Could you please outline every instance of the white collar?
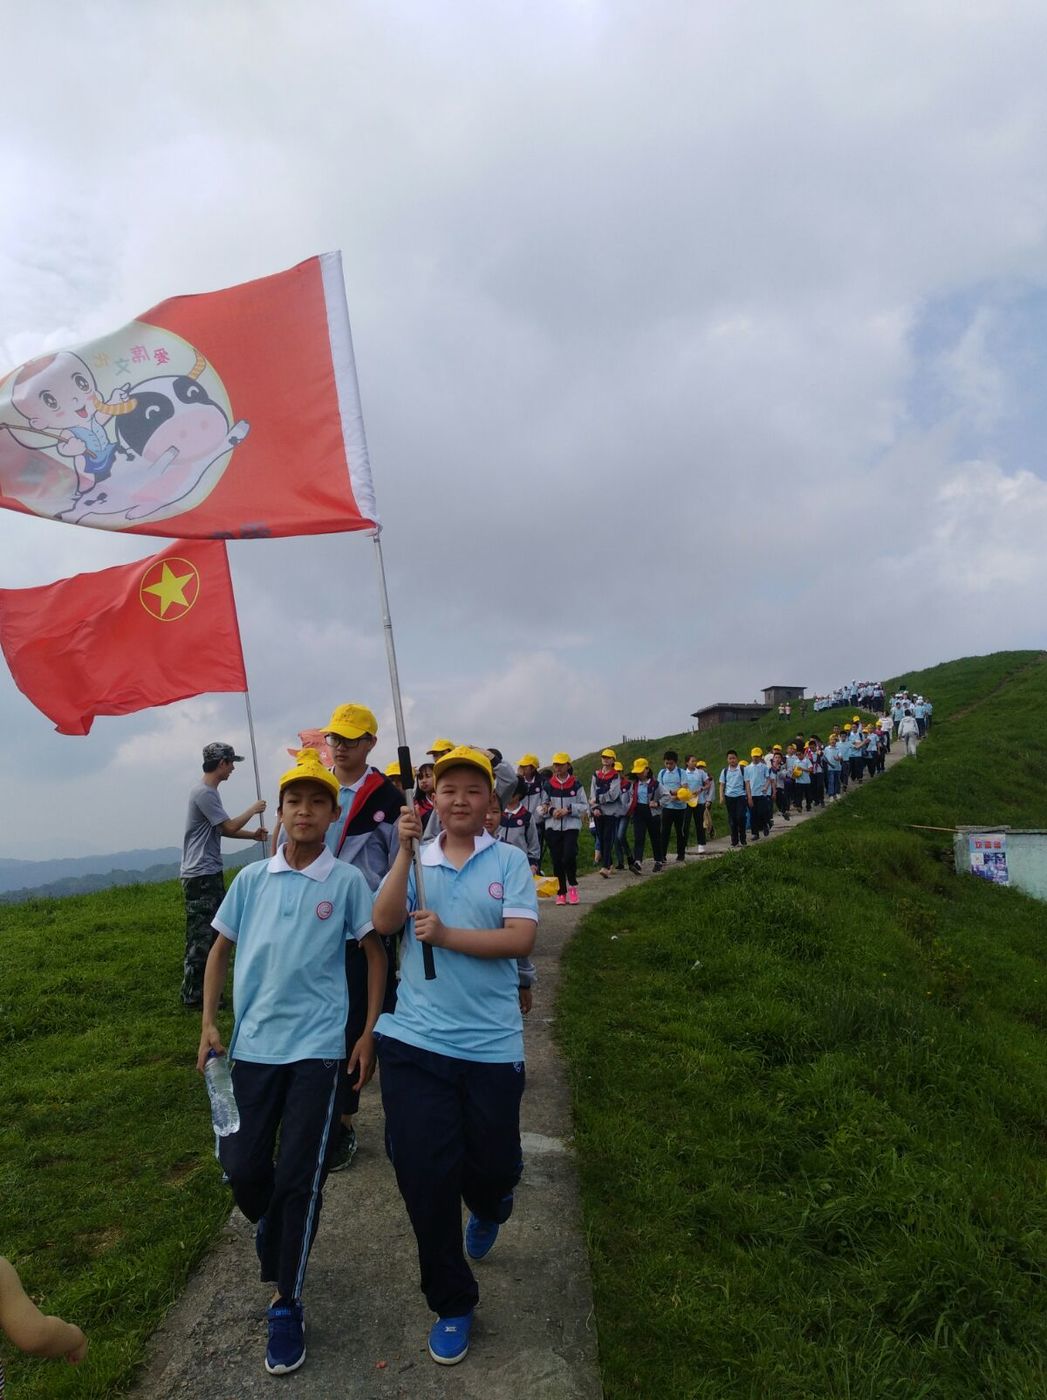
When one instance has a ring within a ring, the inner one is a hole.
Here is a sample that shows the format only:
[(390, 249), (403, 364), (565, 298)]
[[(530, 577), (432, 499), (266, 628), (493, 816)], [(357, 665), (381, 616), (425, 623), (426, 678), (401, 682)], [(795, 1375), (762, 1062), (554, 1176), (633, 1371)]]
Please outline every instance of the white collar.
[(267, 863), (268, 872), (273, 874), (284, 873), (295, 873), (320, 883), (325, 880), (337, 863), (331, 851), (325, 846), (319, 856), (308, 866), (300, 870), (290, 867), (285, 856), (285, 845), (281, 845), (274, 856)]
[[(436, 838), (421, 847), (421, 863), (425, 866), (438, 866), (444, 864), (451, 865), (444, 852), (443, 847), (447, 832), (442, 830)], [(474, 846), (473, 855), (477, 854), (488, 846), (496, 844), (493, 836), (485, 831), (474, 837)]]

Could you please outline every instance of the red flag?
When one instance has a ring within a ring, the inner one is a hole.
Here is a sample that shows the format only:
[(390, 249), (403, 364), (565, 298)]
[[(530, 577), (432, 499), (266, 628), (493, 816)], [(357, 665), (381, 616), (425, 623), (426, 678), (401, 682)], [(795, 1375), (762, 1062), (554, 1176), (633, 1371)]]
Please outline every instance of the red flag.
[(33, 588), (0, 591), (0, 644), (18, 688), (65, 734), (87, 735), (96, 715), (122, 715), (207, 692), (244, 692), (247, 684), (225, 542), (178, 541), (162, 552), (139, 561)]
[(329, 252), (279, 274), (217, 291), (167, 300), (109, 336), (29, 361), (0, 379), (0, 507), (87, 526), (175, 538), (238, 538), (323, 533), (371, 528), (377, 521), (339, 254)]

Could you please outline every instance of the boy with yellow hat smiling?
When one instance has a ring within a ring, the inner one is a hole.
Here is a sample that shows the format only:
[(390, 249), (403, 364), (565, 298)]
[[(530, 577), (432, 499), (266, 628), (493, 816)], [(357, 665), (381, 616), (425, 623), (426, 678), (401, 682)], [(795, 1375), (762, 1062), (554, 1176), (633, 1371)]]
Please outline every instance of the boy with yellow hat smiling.
[[(401, 953), (401, 983), (395, 1013), (382, 1015), (376, 1027), (389, 1152), (417, 1240), (422, 1287), (437, 1318), (430, 1330), (427, 1349), (440, 1365), (458, 1364), (467, 1354), (478, 1288), (462, 1251), (462, 1200), (470, 1210), (464, 1250), (473, 1261), (486, 1257), (513, 1209), (513, 1192), (522, 1171), (519, 1112), (524, 1085), (524, 1050), (516, 959), (529, 956), (535, 941), (537, 899), (528, 859), (518, 847), (495, 841), (484, 825), (494, 788), (494, 773), (486, 753), (460, 746), (436, 761), (436, 804), (442, 827), (440, 835), (421, 849), (426, 908), (418, 908), (411, 846), (422, 837), (417, 815), (406, 808), (399, 820), (400, 849), (374, 904), (374, 923), (379, 932), (392, 931), (407, 922)], [(422, 948), (434, 948), (435, 979), (425, 980)]]
[[(305, 1359), (302, 1289), (307, 1262), (320, 1211), (339, 1083), (348, 1074), (361, 1086), (372, 1076), (375, 1059), (373, 1032), (385, 990), (386, 956), (372, 926), (371, 894), (364, 876), (353, 866), (337, 861), (325, 844), (326, 832), (339, 813), (337, 779), (321, 764), (315, 749), (302, 749), (295, 766), (280, 778), (278, 810), (287, 839), (270, 860), (249, 865), (239, 871), (213, 921), (218, 933), (205, 969), (203, 1018), (197, 1064), (202, 1074), (209, 1056), (226, 1054), (215, 1020), (232, 950), (237, 949), (234, 973), (235, 1027), (228, 1051), (240, 1121), (239, 1130), (220, 1140), (220, 1156), (239, 1209), (257, 1226), (256, 1243), (263, 1281), (276, 1281), (278, 1288), (268, 1312), (269, 1335), (265, 1364), (271, 1375), (295, 1371)], [(362, 944), (367, 963), (367, 1016), (361, 1037), (347, 1051), (345, 1031), (348, 1008), (344, 947), (349, 938)]]

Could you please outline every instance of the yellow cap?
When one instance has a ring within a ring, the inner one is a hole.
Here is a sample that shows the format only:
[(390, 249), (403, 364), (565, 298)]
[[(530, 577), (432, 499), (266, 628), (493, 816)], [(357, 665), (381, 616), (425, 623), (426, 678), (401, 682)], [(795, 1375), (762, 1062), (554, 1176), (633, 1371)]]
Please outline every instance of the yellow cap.
[(384, 771), (386, 776), (392, 778), (399, 778), (400, 774), (399, 762), (394, 761), (387, 766)]
[(494, 781), (492, 765), (487, 755), (480, 750), (466, 746), (459, 746), (442, 753), (435, 763), (435, 777), (438, 782), (442, 773), (453, 767), (460, 766), (472, 766), (480, 769), (493, 789)]
[(861, 721), (859, 714), (852, 716), (852, 723), (860, 723)]
[(285, 772), (279, 780), (279, 790), (281, 794), (287, 786), (294, 782), (307, 780), (321, 783), (331, 791), (337, 804), (341, 787), (335, 776), (321, 763), (318, 751), (312, 748), (303, 748), (297, 752), (295, 767)]
[(616, 752), (612, 749), (606, 748), (601, 751), (600, 757), (605, 758), (616, 759)]
[(518, 767), (531, 766), (537, 769), (541, 766), (536, 755), (527, 753), (523, 755), (518, 761)]
[(696, 762), (696, 766), (700, 768), (706, 768), (708, 763), (703, 759), (697, 759)]
[(751, 749), (751, 758), (763, 757), (763, 749), (757, 746)]
[(691, 807), (697, 804), (697, 796), (687, 786), (682, 786), (676, 790), (676, 796), (677, 800), (687, 803)]
[(772, 747), (772, 752), (782, 752), (782, 746), (779, 744), (774, 744)]
[(551, 761), (554, 765), (559, 764), (563, 765), (570, 764), (571, 760), (569, 755), (564, 751), (553, 753)]
[(616, 761), (614, 764), (615, 771), (621, 773), (623, 770), (623, 765), (620, 761)]
[(852, 726), (848, 723), (844, 723), (843, 728), (844, 732), (850, 732)]
[(377, 735), (378, 728), (376, 718), (371, 710), (363, 706), (347, 702), (335, 709), (328, 723), (325, 733), (333, 733), (348, 739), (356, 739), (366, 734)]
[(802, 777), (804, 771), (801, 765), (797, 765), (792, 769), (794, 778)]
[(446, 738), (436, 738), (430, 747), (427, 752), (437, 757), (448, 751), (452, 750), (455, 746), (451, 740)]
[(744, 768), (747, 764), (747, 760), (739, 760), (739, 767)]
[(631, 771), (633, 775), (642, 776), (649, 766), (648, 761), (643, 758), (637, 758), (634, 761)]

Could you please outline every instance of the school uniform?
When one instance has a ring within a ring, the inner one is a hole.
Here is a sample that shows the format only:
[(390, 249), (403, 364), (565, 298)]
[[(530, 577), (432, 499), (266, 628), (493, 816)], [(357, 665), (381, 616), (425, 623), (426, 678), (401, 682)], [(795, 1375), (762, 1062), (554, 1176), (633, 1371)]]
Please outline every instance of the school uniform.
[(784, 821), (790, 820), (789, 808), (790, 802), (787, 776), (784, 756), (779, 753), (774, 753), (771, 758), (769, 765), (774, 787), (773, 801)]
[(659, 804), (662, 793), (657, 781), (653, 776), (649, 779), (637, 779), (633, 782), (630, 800), (633, 837), (633, 863), (640, 864), (644, 858), (646, 839), (650, 838), (653, 860), (659, 866), (663, 861)]
[[(381, 1015), (376, 1027), (388, 1150), (417, 1241), (423, 1291), (431, 1309), (441, 1317), (463, 1317), (477, 1304), (479, 1293), (462, 1248), (462, 1202), (482, 1220), (504, 1223), (512, 1212), (514, 1190), (523, 1169), (518, 1114), (525, 1081), (524, 1048), (516, 958), (482, 958), (434, 947), (436, 979), (425, 981), (422, 952), (409, 917), (401, 950), (401, 984), (395, 1012)], [(474, 852), (458, 870), (445, 858), (442, 836), (422, 850), (426, 903), (449, 927), (498, 929), (507, 917), (537, 921), (537, 899), (529, 865), (521, 851), (484, 833), (474, 838)], [(413, 868), (408, 879), (407, 906), (413, 912), (416, 900)]]
[(772, 812), (773, 777), (769, 768), (762, 760), (752, 760), (745, 769), (745, 778), (752, 800), (750, 823), (753, 839), (757, 840), (761, 834), (769, 835)]
[[(539, 846), (537, 833), (531, 814), (521, 801), (519, 808), (503, 811), (496, 836), (497, 840), (521, 850), (532, 867), (536, 865), (539, 857)], [(537, 982), (537, 972), (532, 960), (527, 959), (516, 959), (520, 988), (529, 989)]]
[(687, 804), (677, 798), (676, 793), (681, 786), (688, 786), (684, 781), (684, 771), (677, 766), (671, 770), (664, 767), (658, 774), (658, 781), (663, 793), (661, 801), (661, 847), (664, 859), (668, 858), (670, 834), (675, 829), (676, 839), (677, 861), (683, 861), (685, 857), (687, 821), (690, 809)]
[(728, 766), (721, 770), (719, 781), (724, 789), (725, 803), (727, 807), (732, 848), (746, 844), (746, 818), (748, 807), (746, 796), (745, 770), (739, 766), (732, 768)]
[(878, 758), (880, 743), (880, 739), (877, 731), (870, 731), (866, 736), (865, 759), (867, 769), (869, 776), (873, 776), (878, 770)]
[(545, 819), (540, 810), (543, 802), (542, 779), (537, 772), (532, 779), (520, 779), (527, 785), (523, 798), (523, 803), (531, 814), (536, 828), (539, 844), (539, 852), (538, 863), (540, 869), (545, 849)]
[(589, 798), (590, 807), (599, 810), (596, 818), (597, 840), (603, 869), (609, 870), (612, 864), (613, 850), (619, 815), (623, 809), (621, 785), (621, 780), (617, 772), (613, 770), (609, 773), (599, 769), (591, 779)]
[(850, 778), (859, 784), (863, 783), (865, 763), (864, 759), (866, 742), (864, 734), (859, 731), (852, 731), (850, 742), (850, 755), (849, 760)]
[(807, 812), (812, 809), (811, 759), (805, 754), (796, 754), (790, 763), (793, 770), (800, 769), (799, 773), (794, 772), (794, 803), (797, 810), (802, 810), (805, 802)]
[[(588, 812), (588, 803), (582, 784), (573, 774), (562, 779), (552, 776), (543, 783), (543, 807), (545, 811), (546, 842), (552, 857), (554, 875), (558, 878), (559, 894), (564, 895), (569, 887), (577, 887), (577, 855), (581, 820)], [(553, 817), (552, 812), (559, 809), (567, 809), (566, 817)]]
[(498, 839), (521, 850), (532, 865), (537, 865), (539, 857), (539, 843), (535, 824), (531, 814), (522, 802), (516, 809), (502, 811), (499, 824)]
[[(327, 830), (325, 842), (336, 859), (360, 870), (372, 892), (376, 891), (390, 867), (398, 849), (397, 820), (406, 801), (405, 795), (390, 779), (373, 767), (369, 767), (357, 782), (339, 789), (340, 816)], [(345, 959), (349, 998), (349, 1016), (346, 1028), (346, 1043), (350, 1048), (360, 1036), (366, 1023), (367, 1001), (367, 968), (365, 955), (354, 940), (346, 944)], [(386, 990), (383, 1005), (388, 1010), (396, 1001), (396, 939), (394, 935), (382, 938), (387, 960)], [(340, 1085), (338, 1111), (340, 1116), (353, 1116), (359, 1109), (360, 1093), (346, 1076)]]
[(332, 1126), (336, 1122), (338, 1086), (345, 1076), (348, 1003), (344, 949), (348, 940), (357, 943), (371, 931), (372, 892), (357, 868), (337, 861), (327, 849), (302, 871), (291, 869), (281, 847), (269, 861), (248, 865), (238, 873), (214, 919), (215, 929), (236, 945), (233, 994), (236, 1023), (228, 1051), (241, 1123), (239, 1131), (219, 1140), (219, 1155), (239, 1208), (252, 1223), (266, 1217), (261, 1244), (261, 1280), (277, 1282), (283, 1299), (300, 1299), (309, 1252), (318, 1224)]

